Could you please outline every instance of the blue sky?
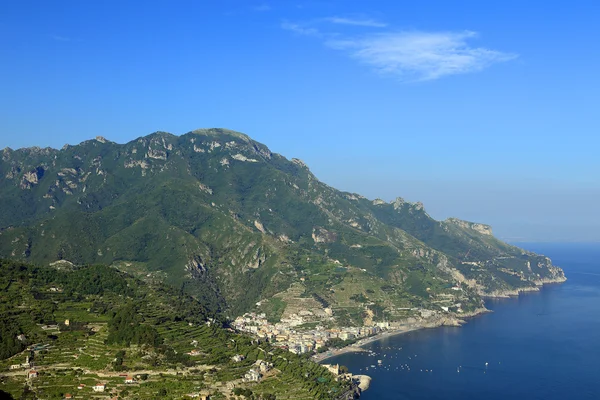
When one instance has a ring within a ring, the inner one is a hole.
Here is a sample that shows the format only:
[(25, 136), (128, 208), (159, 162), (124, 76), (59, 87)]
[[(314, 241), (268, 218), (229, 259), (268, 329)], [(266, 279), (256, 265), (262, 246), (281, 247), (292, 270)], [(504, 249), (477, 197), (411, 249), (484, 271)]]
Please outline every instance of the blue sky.
[(285, 156), (302, 158), (322, 181), (341, 189), (390, 200), (398, 196), (414, 201), (423, 201), (430, 214), (438, 219), (453, 216), (492, 224), (499, 237), (528, 240), (600, 240), (600, 163), (599, 158), (600, 106), (600, 1), (266, 1), (145, 1), (23, 1), (5, 1), (0, 4), (0, 88), (0, 147), (48, 146), (59, 147), (100, 135), (121, 143), (158, 130), (180, 134), (201, 127), (224, 127), (242, 131)]

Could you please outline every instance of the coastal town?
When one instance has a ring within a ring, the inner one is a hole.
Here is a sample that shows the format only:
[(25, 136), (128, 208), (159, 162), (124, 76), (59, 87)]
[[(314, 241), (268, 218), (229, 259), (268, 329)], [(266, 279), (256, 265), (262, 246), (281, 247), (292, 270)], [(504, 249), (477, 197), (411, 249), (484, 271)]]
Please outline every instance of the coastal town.
[(337, 339), (344, 345), (354, 344), (358, 346), (363, 345), (368, 338), (376, 338), (384, 335), (404, 332), (430, 326), (449, 325), (457, 325), (461, 322), (445, 313), (426, 309), (415, 308), (411, 311), (417, 312), (418, 317), (412, 317), (401, 321), (387, 322), (389, 321), (375, 322), (370, 326), (354, 327), (336, 327), (326, 328), (319, 323), (308, 324), (312, 327), (306, 329), (307, 319), (301, 315), (293, 314), (275, 323), (269, 322), (265, 313), (250, 312), (238, 317), (232, 322), (232, 327), (239, 331), (249, 333), (261, 339), (269, 341), (273, 346), (282, 348), (296, 354), (313, 353), (322, 353), (327, 350), (331, 341)]
[(234, 328), (240, 331), (250, 333), (260, 338), (270, 341), (274, 346), (286, 349), (291, 352), (297, 354), (301, 354), (316, 351), (327, 346), (327, 342), (333, 339), (337, 338), (345, 341), (349, 341), (365, 337), (372, 336), (390, 328), (390, 322), (379, 322), (373, 326), (365, 327), (348, 327), (332, 328), (326, 329), (319, 324), (313, 329), (299, 329), (298, 327), (306, 322), (301, 316), (293, 315), (287, 319), (282, 319), (281, 322), (274, 323), (270, 323), (264, 313), (259, 314), (255, 313), (247, 313), (242, 316), (236, 318), (232, 324)]

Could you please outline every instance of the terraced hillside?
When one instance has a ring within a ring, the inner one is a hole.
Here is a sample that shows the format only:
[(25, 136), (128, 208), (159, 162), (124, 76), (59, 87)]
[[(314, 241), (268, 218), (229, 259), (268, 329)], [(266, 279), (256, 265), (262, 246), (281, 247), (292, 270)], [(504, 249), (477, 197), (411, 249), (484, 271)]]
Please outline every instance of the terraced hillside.
[[(324, 368), (302, 357), (232, 332), (223, 328), (218, 318), (212, 318), (202, 305), (192, 298), (150, 279), (143, 281), (109, 267), (97, 266), (76, 268), (38, 267), (0, 259), (0, 356), (0, 389), (17, 398), (63, 399), (68, 393), (78, 398), (179, 399), (210, 395), (213, 399), (233, 398), (237, 390), (252, 394), (257, 399), (334, 399), (354, 389), (349, 381), (338, 381)], [(260, 370), (259, 380), (255, 382), (243, 378), (251, 369)], [(103, 392), (95, 392), (93, 386), (105, 385)], [(233, 356), (241, 356), (242, 360), (234, 361)]]

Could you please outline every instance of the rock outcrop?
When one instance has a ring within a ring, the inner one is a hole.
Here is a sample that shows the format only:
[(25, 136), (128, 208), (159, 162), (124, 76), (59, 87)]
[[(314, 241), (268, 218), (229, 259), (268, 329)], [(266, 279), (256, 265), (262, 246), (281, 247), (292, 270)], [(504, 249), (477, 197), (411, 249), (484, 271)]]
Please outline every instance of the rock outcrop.
[(493, 234), (491, 226), (479, 223), (475, 223), (462, 220), (455, 218), (447, 218), (445, 222), (456, 225), (462, 228), (469, 229), (473, 230), (483, 235), (493, 236)]

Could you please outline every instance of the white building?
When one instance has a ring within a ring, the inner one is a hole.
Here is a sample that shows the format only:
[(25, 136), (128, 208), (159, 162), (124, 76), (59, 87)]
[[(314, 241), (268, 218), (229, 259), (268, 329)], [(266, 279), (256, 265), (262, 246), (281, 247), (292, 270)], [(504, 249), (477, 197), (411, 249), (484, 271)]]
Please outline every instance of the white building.
[(257, 371), (254, 369), (250, 369), (244, 376), (244, 380), (251, 382), (256, 382), (260, 380), (261, 376), (261, 374)]
[(104, 384), (98, 384), (94, 386), (93, 385), (92, 390), (95, 392), (104, 392), (106, 387)]
[(258, 367), (258, 368), (261, 373), (265, 373), (272, 369), (273, 368), (273, 364), (269, 362), (262, 360), (258, 360), (255, 362), (255, 366)]

